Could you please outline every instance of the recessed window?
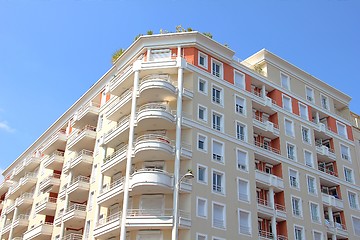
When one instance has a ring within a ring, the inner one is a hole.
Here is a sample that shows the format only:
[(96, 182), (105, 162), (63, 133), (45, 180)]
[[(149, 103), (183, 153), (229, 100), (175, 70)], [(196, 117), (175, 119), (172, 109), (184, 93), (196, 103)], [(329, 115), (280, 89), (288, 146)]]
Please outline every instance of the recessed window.
[(285, 133), (287, 136), (294, 137), (294, 125), (293, 121), (289, 120), (290, 119), (285, 119)]
[(344, 167), (344, 173), (345, 179), (347, 182), (354, 183), (353, 172), (351, 169)]
[(285, 95), (282, 96), (283, 107), (286, 111), (291, 112), (292, 112), (292, 103), (291, 98)]
[(347, 134), (346, 127), (344, 124), (338, 122), (336, 123), (337, 127), (337, 131), (340, 136), (344, 138), (347, 138)]
[(237, 152), (237, 165), (238, 169), (246, 171), (248, 170), (248, 165), (247, 152), (243, 151), (242, 151), (238, 149)]
[(354, 209), (358, 209), (358, 198), (357, 194), (349, 191), (348, 194), (348, 198), (350, 207)]
[(314, 203), (311, 202), (310, 205), (311, 220), (316, 223), (320, 223), (320, 217), (319, 208), (318, 204)]
[(299, 103), (299, 112), (300, 116), (302, 119), (307, 120), (309, 119), (308, 114), (308, 109), (307, 105), (305, 105), (301, 103)]
[(207, 137), (202, 135), (198, 135), (198, 149), (205, 152), (207, 151)]
[(207, 200), (202, 198), (197, 198), (197, 217), (206, 218), (207, 218)]
[(304, 240), (304, 235), (303, 231), (304, 231), (302, 227), (296, 226), (295, 225), (294, 230), (295, 240)]
[(308, 189), (308, 193), (316, 195), (317, 193), (316, 182), (315, 178), (311, 176), (307, 176), (307, 183)]
[(236, 125), (236, 137), (237, 139), (242, 141), (246, 141), (246, 126), (244, 124), (237, 122)]
[(340, 144), (341, 156), (342, 159), (346, 160), (351, 161), (350, 152), (349, 147), (348, 147), (344, 145)]
[(213, 192), (217, 193), (224, 194), (225, 191), (224, 186), (224, 174), (222, 172), (214, 171), (213, 170), (212, 179), (212, 188)]
[(303, 126), (301, 128), (302, 138), (303, 142), (309, 144), (311, 144), (311, 142), (310, 129), (307, 128)]
[(299, 188), (299, 179), (298, 172), (292, 169), (290, 169), (289, 172), (289, 176), (290, 186), (294, 188)]
[(212, 88), (212, 99), (213, 103), (220, 104), (221, 106), (222, 102), (222, 89), (214, 86)]
[(249, 182), (241, 179), (238, 179), (238, 198), (240, 201), (244, 201), (248, 202), (249, 200)]
[(224, 160), (224, 147), (223, 143), (213, 140), (212, 143), (212, 159), (215, 161), (219, 162), (223, 162)]
[(196, 240), (207, 240), (208, 239), (207, 236), (208, 235), (197, 233), (196, 236)]
[(223, 116), (221, 114), (213, 112), (212, 117), (212, 127), (213, 129), (218, 131), (222, 131), (223, 127), (222, 129), (223, 123)]
[(322, 232), (313, 231), (313, 240), (323, 240)]
[(198, 81), (198, 91), (206, 95), (207, 95), (207, 81), (203, 79), (199, 78)]
[(199, 52), (198, 62), (199, 66), (200, 66), (206, 69), (208, 68), (208, 56), (205, 54), (201, 52)]
[(301, 217), (302, 216), (301, 199), (296, 197), (292, 197), (292, 211), (293, 215), (297, 217)]
[(245, 99), (242, 98), (238, 96), (236, 96), (235, 101), (235, 112), (242, 115), (245, 115)]
[(198, 182), (205, 184), (207, 184), (207, 168), (206, 166), (198, 165), (197, 174), (198, 178)]
[(289, 76), (283, 73), (280, 74), (281, 82), (281, 86), (286, 89), (289, 90), (290, 90), (290, 80)]
[(306, 99), (311, 102), (314, 102), (314, 93), (312, 88), (306, 87)]
[(212, 60), (212, 74), (217, 77), (222, 78), (223, 78), (223, 67), (222, 63), (219, 62), (213, 59)]
[(313, 157), (312, 152), (305, 150), (304, 151), (304, 155), (305, 165), (310, 167), (314, 167)]
[(356, 236), (360, 236), (360, 218), (359, 218), (352, 216), (352, 220), (354, 231), (354, 233)]
[(226, 226), (225, 219), (226, 219), (225, 214), (225, 206), (220, 204), (214, 203), (213, 204), (213, 220), (212, 218), (213, 227), (225, 229), (225, 224)]
[(321, 107), (324, 109), (329, 110), (329, 108), (328, 97), (327, 97), (323, 95), (320, 96), (321, 100)]
[(235, 81), (235, 86), (242, 89), (245, 89), (245, 75), (243, 73), (236, 71), (234, 71), (234, 76), (235, 74), (234, 79), (235, 77), (234, 83)]
[(203, 106), (198, 106), (198, 119), (206, 122), (207, 120), (207, 108)]
[(238, 213), (239, 215), (239, 232), (240, 234), (251, 235), (251, 220), (250, 213), (246, 211), (241, 210), (240, 209)]
[(296, 149), (295, 145), (288, 143), (286, 144), (287, 150), (287, 158), (291, 159), (292, 160), (296, 161), (297, 157), (296, 156)]
[(98, 125), (97, 129), (99, 132), (102, 128), (103, 124), (103, 118), (104, 120), (103, 115), (100, 115), (98, 121)]

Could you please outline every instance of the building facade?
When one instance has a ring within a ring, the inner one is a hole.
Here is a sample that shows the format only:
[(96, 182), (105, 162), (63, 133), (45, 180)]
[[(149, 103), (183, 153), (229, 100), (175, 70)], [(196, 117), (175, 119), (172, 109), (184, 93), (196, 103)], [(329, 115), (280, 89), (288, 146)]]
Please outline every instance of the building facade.
[[(181, 239), (210, 240), (259, 239), (295, 240), (360, 239), (359, 174), (359, 141), (358, 116), (349, 111), (350, 97), (308, 74), (265, 49), (242, 61), (234, 60), (234, 51), (197, 32), (146, 36), (142, 36), (130, 46), (108, 71), (46, 131), (4, 171), (4, 181), (0, 186), (1, 204), (0, 239), (38, 239), (69, 240), (92, 239), (100, 240)], [(187, 179), (191, 172), (195, 177), (191, 180)]]

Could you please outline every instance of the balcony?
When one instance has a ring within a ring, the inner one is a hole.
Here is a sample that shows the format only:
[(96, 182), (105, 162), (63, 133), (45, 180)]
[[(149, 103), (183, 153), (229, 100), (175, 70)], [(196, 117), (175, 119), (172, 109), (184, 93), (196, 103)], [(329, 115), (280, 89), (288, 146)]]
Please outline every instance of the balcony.
[(80, 175), (88, 175), (92, 172), (91, 171), (93, 160), (93, 153), (94, 152), (84, 149), (79, 152), (76, 153), (75, 157), (67, 162), (64, 166), (63, 170), (65, 173), (69, 171), (68, 170), (72, 169), (73, 170), (73, 174)]
[(173, 179), (172, 175), (162, 170), (158, 169), (141, 169), (133, 173), (130, 180), (130, 186), (133, 194), (140, 194), (145, 192), (150, 194), (153, 193), (171, 193), (173, 185)]
[(261, 134), (264, 137), (272, 139), (272, 138), (280, 136), (279, 135), (279, 129), (278, 125), (267, 120), (262, 119), (261, 117), (257, 115), (253, 115), (253, 121), (254, 127), (262, 131)]
[(18, 165), (15, 169), (14, 175), (14, 179), (17, 180), (24, 175), (25, 172), (29, 172), (34, 170), (40, 163), (41, 162), (40, 157), (34, 155), (34, 156), (27, 157), (27, 158), (20, 163)]
[(80, 108), (75, 114), (73, 120), (73, 127), (80, 129), (87, 125), (97, 125), (98, 116), (100, 107), (100, 104), (90, 101), (89, 102), (80, 107)]
[(327, 229), (327, 231), (333, 234), (339, 235), (343, 237), (347, 237), (348, 235), (348, 233), (346, 225), (341, 223), (335, 222), (330, 222), (329, 219), (325, 219), (325, 225)]
[(2, 238), (8, 239), (7, 238), (9, 235), (10, 230), (12, 225), (12, 221), (8, 219), (7, 221), (6, 219), (6, 221), (1, 233), (2, 233)]
[(338, 177), (338, 173), (334, 171), (332, 167), (330, 167), (319, 164), (318, 166), (318, 170), (332, 176)]
[(62, 151), (58, 151), (56, 150), (48, 156), (43, 159), (44, 164), (43, 164), (45, 168), (53, 170), (56, 170), (61, 171), (64, 160), (64, 152)]
[(36, 214), (48, 215), (52, 216), (56, 214), (55, 213), (57, 205), (57, 198), (51, 197), (46, 197), (41, 201), (37, 203), (36, 202), (35, 209)]
[(275, 112), (275, 106), (277, 106), (277, 105), (276, 101), (267, 96), (264, 96), (261, 91), (255, 91), (253, 88), (251, 92), (251, 93), (254, 97), (252, 98), (253, 102), (253, 106), (257, 109), (264, 110), (264, 107), (268, 108), (267, 109), (267, 111), (263, 111), (271, 114)]
[(152, 129), (175, 129), (175, 117), (168, 105), (164, 104), (154, 103), (149, 103), (142, 106), (138, 109), (137, 116), (137, 131), (140, 132)]
[(68, 185), (67, 194), (69, 195), (69, 199), (71, 199), (71, 201), (79, 202), (83, 202), (87, 200), (88, 198), (88, 192), (90, 188), (90, 180), (88, 177), (82, 176), (78, 176), (71, 181), (69, 187)]
[(17, 198), (15, 202), (15, 206), (19, 208), (20, 210), (25, 208), (31, 206), (33, 202), (33, 198), (34, 194), (33, 193), (29, 193), (25, 192), (26, 193), (21, 194), (21, 196)]
[(111, 183), (109, 183), (103, 186), (97, 199), (98, 203), (102, 206), (104, 207), (108, 207), (112, 205), (121, 201), (122, 201), (122, 197), (124, 185), (123, 186), (124, 181), (124, 177), (121, 178)]
[(53, 173), (40, 182), (39, 186), (39, 190), (43, 192), (45, 192), (51, 189), (54, 192), (58, 192), (59, 190), (61, 179), (60, 181), (61, 175), (59, 174), (55, 174)]
[(66, 212), (63, 214), (62, 219), (62, 220), (67, 228), (72, 228), (79, 229), (84, 227), (85, 220), (86, 216), (86, 205), (80, 204), (76, 204), (72, 203), (68, 208)]
[(322, 158), (321, 156), (323, 156), (331, 159), (335, 161), (336, 159), (336, 155), (334, 149), (329, 148), (328, 146), (322, 145), (322, 142), (318, 140), (316, 140), (316, 148), (317, 154), (321, 155), (319, 157), (320, 160), (326, 160), (326, 158)]
[(270, 216), (276, 216), (276, 219), (279, 220), (286, 220), (286, 207), (280, 204), (274, 203), (274, 206), (271, 206), (270, 202), (264, 199), (260, 198), (257, 199), (258, 215), (260, 217), (267, 218)]
[(254, 145), (259, 148), (266, 151), (267, 152), (278, 154), (281, 154), (280, 150), (276, 148), (272, 147), (267, 144), (263, 142), (254, 141)]
[(79, 151), (83, 149), (92, 150), (93, 150), (95, 144), (96, 134), (96, 127), (91, 126), (87, 124), (82, 130), (76, 131), (72, 134), (68, 142), (68, 149), (72, 151)]
[(79, 234), (78, 234), (70, 233), (72, 234), (68, 234), (61, 239), (62, 240), (83, 240), (83, 235)]
[(110, 85), (110, 92), (115, 95), (120, 95), (123, 90), (124, 87), (130, 87), (133, 83), (130, 78), (131, 75), (132, 77), (133, 70), (131, 65), (130, 65), (120, 72), (116, 73), (116, 74), (112, 80), (111, 78)]
[(258, 233), (259, 239), (274, 239), (273, 233), (262, 230), (258, 230)]
[[(173, 209), (128, 209), (127, 214), (127, 227), (130, 229), (147, 229), (151, 228), (168, 229), (172, 227), (173, 223)], [(191, 226), (191, 222), (190, 213), (180, 210), (179, 213), (180, 217), (179, 218), (179, 229), (189, 229)]]
[(62, 129), (61, 130), (50, 137), (43, 146), (42, 149), (42, 153), (46, 155), (47, 155), (59, 149), (65, 149), (65, 147), (67, 139), (66, 130)]
[(127, 155), (128, 145), (124, 145), (119, 149), (117, 150), (112, 154), (103, 159), (103, 163), (101, 167), (101, 170), (102, 174), (107, 175), (109, 175), (110, 169), (112, 173), (113, 172), (118, 172), (124, 165), (125, 167), (125, 162)]
[(127, 117), (123, 117), (117, 124), (117, 125), (104, 135), (104, 144), (108, 146), (109, 147), (113, 148), (118, 145), (122, 143), (127, 141), (129, 137), (129, 124), (130, 116), (125, 116)]
[(117, 121), (121, 118), (131, 113), (131, 101), (133, 89), (131, 88), (130, 88), (126, 90), (118, 97), (116, 97), (110, 100), (108, 105), (106, 109), (107, 109), (106, 114), (106, 118), (113, 121)]
[(265, 172), (257, 170), (255, 170), (255, 175), (256, 181), (260, 183), (260, 186), (263, 185), (266, 187), (274, 187), (274, 190), (281, 191), (285, 190), (284, 189), (284, 184), (283, 179), (271, 174), (269, 174)]
[(108, 218), (100, 219), (99, 221), (96, 225), (93, 233), (94, 237), (94, 238), (102, 240), (103, 239), (107, 239), (113, 236), (118, 234), (120, 231), (121, 220), (122, 214), (121, 212), (117, 212), (107, 217)]
[(340, 199), (334, 196), (323, 193), (322, 194), (322, 201), (325, 206), (330, 206), (336, 209), (337, 210), (341, 210), (345, 207), (344, 206), (343, 200)]
[(23, 238), (25, 240), (50, 240), (53, 232), (53, 224), (51, 223), (46, 222), (44, 223), (43, 223), (30, 229), (24, 233)]
[(150, 102), (157, 102), (174, 101), (176, 98), (176, 94), (177, 90), (169, 75), (165, 74), (152, 74), (154, 75), (149, 75), (142, 78), (140, 82), (139, 91), (140, 98), (138, 100), (140, 105)]
[(0, 196), (1, 196), (6, 193), (7, 193), (9, 189), (14, 183), (13, 181), (9, 180), (4, 180), (0, 185)]
[(13, 228), (14, 235), (17, 235), (17, 233), (22, 232), (23, 232), (27, 229), (29, 222), (29, 215), (21, 214), (17, 216), (17, 217), (13, 222), (12, 228)]
[(11, 197), (15, 199), (15, 198), (19, 197), (22, 192), (26, 192), (30, 189), (36, 185), (37, 179), (37, 173), (31, 172), (27, 172), (24, 177), (21, 178), (17, 184), (12, 187), (11, 193)]
[(152, 134), (148, 134), (140, 136), (136, 140), (134, 146), (134, 156), (135, 154), (134, 162), (141, 160), (142, 161), (158, 159), (169, 159), (173, 158), (174, 148), (173, 141), (167, 137), (162, 135)]

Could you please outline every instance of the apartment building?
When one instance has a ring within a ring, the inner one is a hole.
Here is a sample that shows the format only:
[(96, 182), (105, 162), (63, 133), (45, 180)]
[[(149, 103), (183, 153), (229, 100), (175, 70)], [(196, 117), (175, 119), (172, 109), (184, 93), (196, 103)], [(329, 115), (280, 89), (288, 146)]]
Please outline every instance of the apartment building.
[(235, 60), (232, 50), (197, 32), (143, 36), (135, 41), (100, 79), (3, 172), (5, 181), (0, 186), (0, 239), (80, 240), (85, 239), (108, 240), (172, 239), (219, 240), (249, 239), (306, 240), (360, 239), (359, 174), (359, 162), (360, 118), (348, 109), (350, 97), (310, 75), (267, 50), (261, 50), (244, 61)]

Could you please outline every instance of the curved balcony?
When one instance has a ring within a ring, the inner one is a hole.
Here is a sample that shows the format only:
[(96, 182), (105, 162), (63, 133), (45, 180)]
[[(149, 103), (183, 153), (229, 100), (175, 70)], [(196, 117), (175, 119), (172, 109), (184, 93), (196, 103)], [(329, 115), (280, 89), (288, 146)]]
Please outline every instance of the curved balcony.
[(52, 191), (57, 192), (58, 192), (60, 185), (61, 180), (60, 182), (61, 175), (59, 174), (55, 174), (53, 173), (40, 182), (39, 186), (39, 190), (44, 192), (51, 188)]
[(120, 231), (122, 212), (118, 212), (111, 215), (106, 218), (100, 219), (96, 226), (95, 226), (93, 234), (94, 238), (101, 240), (110, 238), (111, 237), (118, 234)]
[(46, 155), (47, 155), (53, 152), (58, 149), (65, 149), (65, 147), (67, 139), (66, 130), (62, 129), (61, 130), (50, 137), (43, 146), (41, 152)]
[(76, 173), (76, 175), (90, 175), (92, 167), (93, 159), (93, 152), (85, 149), (84, 149), (79, 152), (77, 152), (75, 158), (69, 161), (69, 169), (73, 169), (73, 173)]
[(97, 199), (98, 203), (99, 204), (104, 207), (108, 207), (114, 204), (122, 201), (122, 199), (124, 184), (123, 186), (124, 181), (124, 177), (120, 179), (111, 183), (105, 185), (100, 191), (100, 193)]
[(88, 177), (82, 176), (78, 176), (71, 181), (69, 187), (68, 185), (67, 193), (71, 201), (79, 202), (83, 202), (87, 200), (88, 198), (88, 192), (90, 188), (90, 180)]
[(117, 124), (117, 125), (104, 135), (104, 144), (108, 146), (109, 147), (113, 148), (118, 145), (122, 143), (127, 141), (129, 136), (128, 137), (129, 131), (129, 124), (130, 116), (125, 116), (127, 117), (123, 117)]
[(54, 216), (55, 214), (57, 203), (57, 198), (51, 197), (46, 197), (41, 201), (37, 203), (36, 202), (35, 209), (36, 214), (38, 214)]
[(130, 114), (131, 110), (131, 101), (133, 89), (131, 88), (130, 88), (126, 90), (118, 97), (111, 99), (107, 107), (107, 110), (105, 114), (107, 119), (114, 121), (117, 121), (124, 116)]
[(62, 151), (57, 151), (57, 150), (52, 153), (52, 154), (48, 156), (43, 159), (44, 164), (43, 164), (45, 168), (55, 170), (61, 171), (62, 167), (64, 160), (64, 152)]
[(135, 154), (134, 162), (141, 160), (144, 161), (148, 160), (161, 159), (169, 159), (173, 158), (174, 150), (173, 141), (167, 137), (162, 135), (152, 134), (147, 134), (141, 136), (136, 139), (134, 146), (134, 156)]
[(46, 223), (43, 223), (30, 229), (24, 233), (23, 238), (25, 240), (50, 240), (52, 235), (53, 229), (53, 224), (49, 222), (44, 222)]
[(71, 204), (63, 215), (62, 218), (62, 220), (67, 228), (72, 228), (79, 229), (84, 227), (86, 215), (86, 205), (80, 204)]
[(149, 75), (142, 78), (140, 83), (139, 90), (140, 97), (138, 100), (139, 104), (141, 105), (148, 102), (161, 101), (174, 101), (176, 98), (176, 93), (177, 89), (172, 82), (169, 75), (163, 74), (159, 75), (154, 73), (153, 75)]
[(101, 167), (101, 170), (102, 174), (106, 175), (110, 175), (114, 173), (119, 172), (124, 165), (125, 165), (125, 161), (127, 156), (128, 145), (126, 144), (112, 154), (103, 159), (103, 163)]
[(173, 186), (173, 179), (172, 175), (162, 170), (158, 169), (141, 169), (133, 173), (130, 180), (130, 186), (133, 194), (140, 194), (144, 192), (149, 193), (171, 193)]
[(175, 129), (175, 117), (171, 111), (171, 110), (168, 105), (164, 104), (154, 103), (149, 103), (142, 106), (138, 109), (137, 118), (137, 125), (136, 130), (139, 132), (147, 130), (150, 128), (153, 129)]
[(80, 108), (75, 114), (73, 120), (73, 127), (78, 128), (82, 128), (87, 125), (97, 125), (98, 116), (100, 107), (100, 104), (90, 101), (89, 102), (80, 107)]
[(83, 149), (92, 150), (93, 150), (95, 144), (96, 134), (96, 127), (95, 127), (88, 125), (81, 130), (74, 132), (70, 138), (68, 142), (68, 149), (72, 151), (79, 151)]

